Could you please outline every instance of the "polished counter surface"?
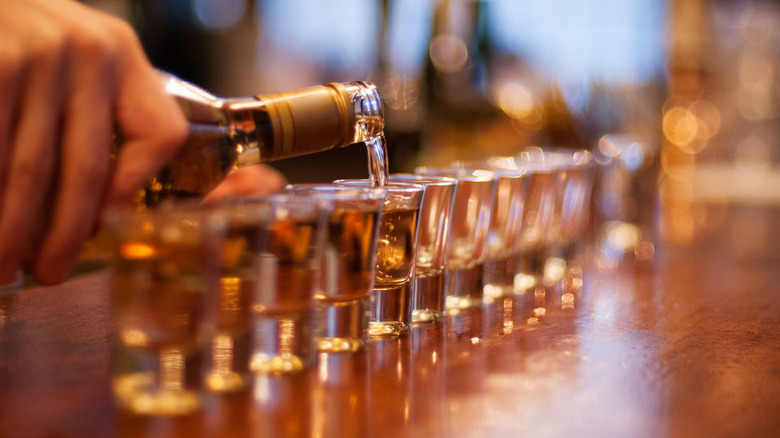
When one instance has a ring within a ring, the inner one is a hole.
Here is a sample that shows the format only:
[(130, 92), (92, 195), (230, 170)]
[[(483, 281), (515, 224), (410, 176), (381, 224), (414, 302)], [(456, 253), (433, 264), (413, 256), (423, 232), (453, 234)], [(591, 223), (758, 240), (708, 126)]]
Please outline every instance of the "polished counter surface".
[[(638, 267), (628, 262), (609, 270), (585, 269), (583, 287), (574, 295), (573, 306), (550, 305), (543, 316), (534, 321), (523, 299), (501, 299), (474, 311), (448, 316), (443, 322), (416, 327), (405, 337), (373, 342), (365, 351), (353, 354), (322, 354), (308, 371), (292, 375), (256, 377), (249, 391), (210, 399), (203, 413), (179, 418), (145, 418), (120, 413), (114, 408), (111, 391), (112, 320), (109, 309), (107, 271), (98, 268), (54, 287), (31, 287), (0, 298), (0, 437), (129, 437), (144, 436), (223, 437), (400, 437), (776, 437), (780, 432), (780, 239), (773, 230), (780, 221), (780, 210), (749, 209), (726, 212), (687, 247), (658, 251), (654, 264)], [(764, 237), (750, 244), (756, 222), (765, 228)]]

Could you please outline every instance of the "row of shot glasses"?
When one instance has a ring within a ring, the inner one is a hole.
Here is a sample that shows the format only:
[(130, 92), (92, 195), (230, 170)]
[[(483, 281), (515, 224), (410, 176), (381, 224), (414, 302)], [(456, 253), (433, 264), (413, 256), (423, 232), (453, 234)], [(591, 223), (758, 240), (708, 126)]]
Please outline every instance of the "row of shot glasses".
[(182, 203), (146, 211), (114, 212), (107, 219), (113, 242), (112, 301), (117, 327), (117, 368), (113, 386), (120, 407), (141, 414), (180, 414), (199, 408), (202, 391), (231, 392), (247, 388), (253, 375), (297, 372), (311, 365), (318, 352), (355, 352), (375, 338), (403, 335), (414, 324), (436, 323), (447, 313), (477, 307), (501, 297), (532, 296), (526, 292), (555, 279), (575, 252), (586, 225), (593, 174), (593, 160), (585, 150), (533, 148), (513, 157), (493, 157), (478, 161), (458, 161), (442, 167), (420, 167), (407, 174), (391, 174), (386, 186), (376, 187), (368, 180), (339, 180), (329, 184), (293, 184), (277, 195), (231, 198), (212, 206)]

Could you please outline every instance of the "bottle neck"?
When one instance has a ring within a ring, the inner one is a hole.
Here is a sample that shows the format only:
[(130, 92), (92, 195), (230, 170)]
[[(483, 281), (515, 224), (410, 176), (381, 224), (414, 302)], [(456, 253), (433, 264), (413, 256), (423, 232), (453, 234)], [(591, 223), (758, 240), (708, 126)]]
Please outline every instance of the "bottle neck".
[(364, 82), (336, 83), (289, 92), (238, 99), (222, 99), (219, 104), (223, 107), (226, 118), (228, 134), (237, 148), (239, 166), (309, 154), (369, 141), (382, 134), (384, 126), (383, 104), (375, 86)]

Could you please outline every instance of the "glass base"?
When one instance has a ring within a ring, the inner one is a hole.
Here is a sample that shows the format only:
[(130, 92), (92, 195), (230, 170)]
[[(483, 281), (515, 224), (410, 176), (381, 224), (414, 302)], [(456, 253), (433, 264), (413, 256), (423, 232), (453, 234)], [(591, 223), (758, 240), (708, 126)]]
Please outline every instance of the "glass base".
[(200, 409), (202, 401), (199, 394), (190, 390), (174, 390), (156, 387), (156, 376), (150, 372), (141, 372), (132, 374), (127, 374), (117, 377), (114, 382), (114, 392), (120, 408), (136, 414), (145, 415), (177, 416), (190, 414)]
[(212, 391), (219, 393), (223, 393), (236, 392), (244, 389), (249, 386), (249, 380), (247, 375), (243, 373), (226, 371), (227, 372), (211, 372), (206, 377), (206, 386)]
[(320, 351), (331, 352), (335, 353), (340, 352), (356, 352), (363, 348), (366, 344), (366, 339), (344, 338), (315, 338), (315, 342), (316, 348)]
[(409, 325), (395, 321), (373, 321), (369, 323), (369, 335), (372, 337), (388, 337), (397, 336), (402, 334), (409, 330)]
[(447, 293), (445, 306), (448, 311), (454, 309), (463, 309), (479, 307), (483, 305), (483, 265), (479, 264), (467, 268), (449, 269), (447, 272)]
[(426, 309), (417, 309), (412, 311), (412, 319), (413, 323), (430, 323), (438, 321), (444, 316), (444, 312), (434, 310)]
[(264, 353), (256, 353), (252, 355), (250, 362), (250, 368), (253, 372), (261, 374), (279, 374), (297, 372), (303, 370), (310, 362), (299, 357), (287, 354), (271, 355)]
[(483, 298), (468, 297), (464, 296), (460, 297), (454, 296), (448, 296), (446, 299), (446, 307), (448, 311), (457, 310), (461, 310), (477, 308), (483, 305)]
[(352, 352), (360, 350), (367, 343), (368, 337), (369, 306), (370, 297), (338, 302), (330, 301), (322, 301), (315, 306), (316, 318), (316, 327), (314, 331), (315, 344), (318, 351), (339, 352)]
[(310, 309), (293, 314), (275, 315), (254, 314), (253, 319), (254, 337), (251, 357), (249, 363), (250, 370), (255, 373), (283, 373), (300, 371), (314, 361), (314, 347), (312, 333), (312, 313)]

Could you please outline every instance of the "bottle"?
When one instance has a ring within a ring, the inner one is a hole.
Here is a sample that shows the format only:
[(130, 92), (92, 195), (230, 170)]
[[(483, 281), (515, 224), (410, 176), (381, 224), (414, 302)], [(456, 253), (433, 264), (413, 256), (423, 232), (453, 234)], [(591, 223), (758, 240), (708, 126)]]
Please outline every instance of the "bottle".
[(230, 172), (238, 167), (314, 153), (372, 140), (382, 136), (384, 125), (383, 103), (375, 86), (365, 82), (335, 83), (275, 94), (240, 98), (220, 98), (194, 85), (167, 73), (160, 72), (166, 92), (176, 98), (190, 124), (190, 134), (186, 143), (168, 165), (147, 186), (139, 201), (142, 205), (152, 206), (166, 200), (202, 196), (217, 185)]

